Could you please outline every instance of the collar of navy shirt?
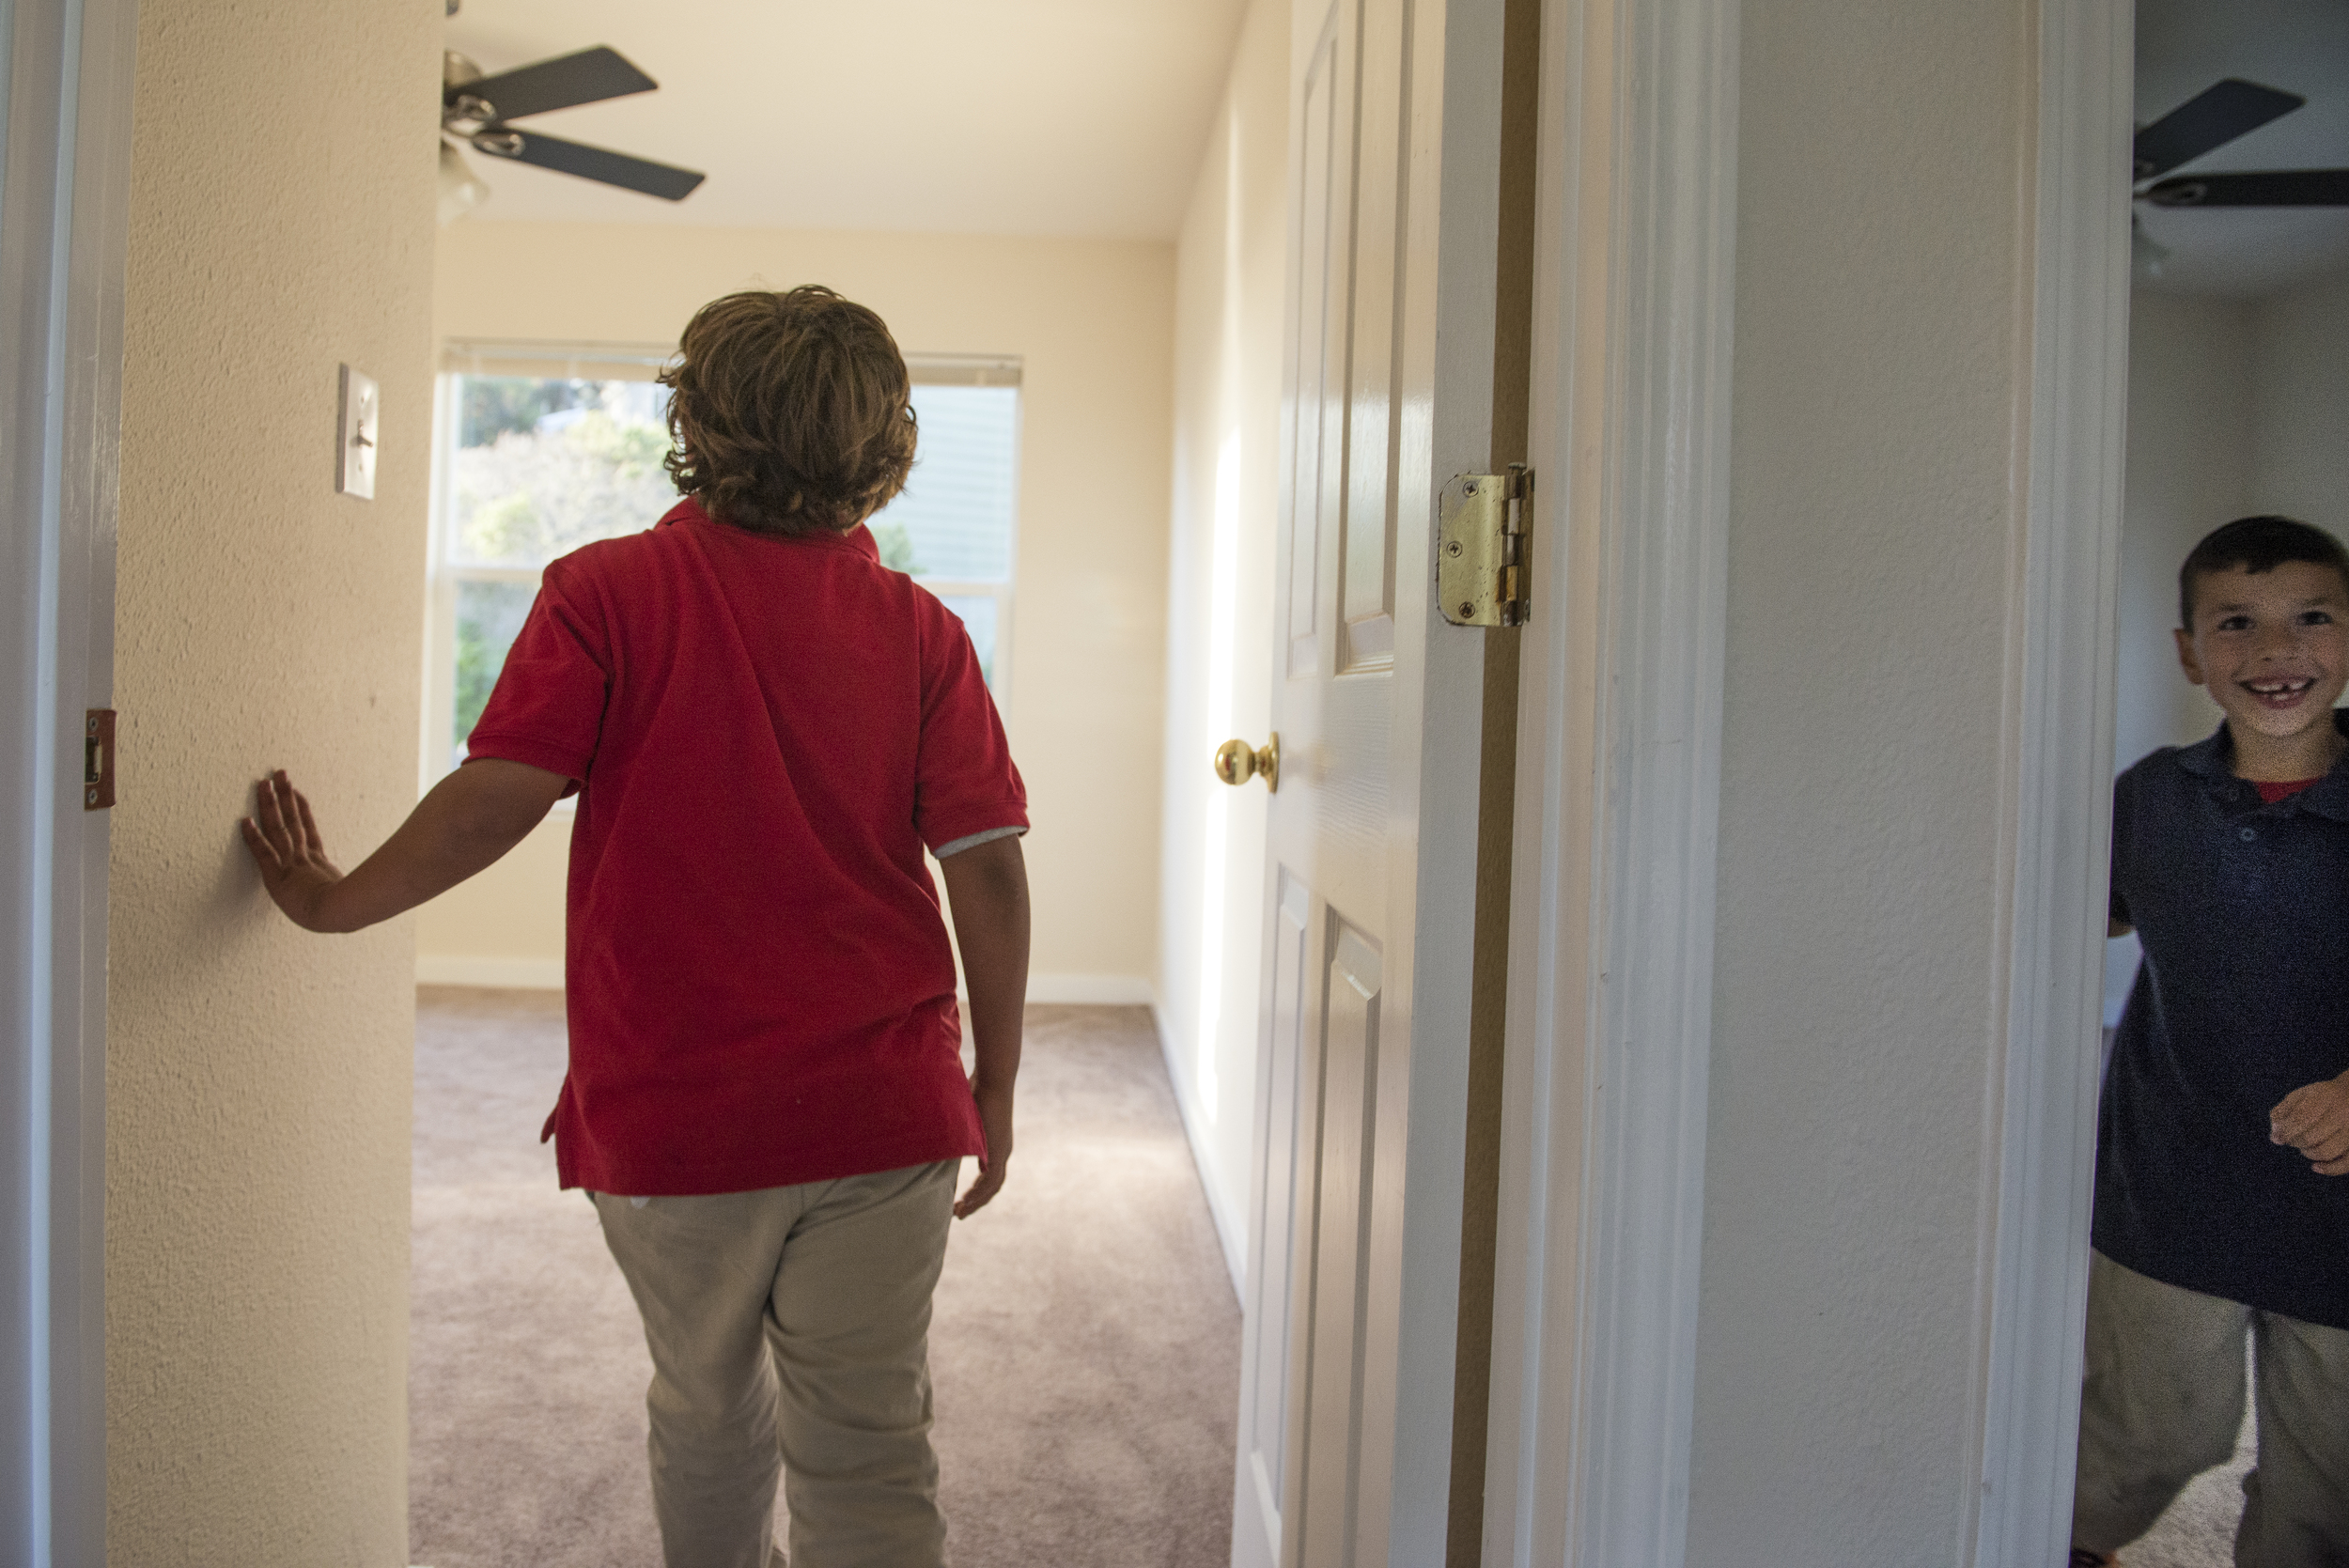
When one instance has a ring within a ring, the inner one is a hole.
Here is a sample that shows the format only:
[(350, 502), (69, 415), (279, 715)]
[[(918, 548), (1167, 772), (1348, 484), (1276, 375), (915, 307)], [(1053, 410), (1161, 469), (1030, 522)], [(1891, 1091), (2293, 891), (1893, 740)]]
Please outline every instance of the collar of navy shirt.
[[(2345, 753), (2326, 774), (2309, 788), (2270, 805), (2262, 800), (2254, 784), (2232, 774), (2233, 745), (2227, 722), (2223, 720), (2213, 735), (2201, 741), (2179, 750), (2176, 761), (2225, 807), (2285, 816), (2302, 810), (2349, 823), (2349, 753)], [(2332, 713), (2337, 731), (2349, 737), (2349, 709), (2336, 708)]]

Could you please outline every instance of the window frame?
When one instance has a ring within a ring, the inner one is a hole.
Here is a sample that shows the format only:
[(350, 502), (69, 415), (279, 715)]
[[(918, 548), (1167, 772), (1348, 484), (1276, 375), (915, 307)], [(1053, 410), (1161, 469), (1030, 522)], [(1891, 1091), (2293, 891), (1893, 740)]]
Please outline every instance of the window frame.
[(1007, 727), (1010, 722), (1013, 703), (1012, 659), (1014, 600), (1018, 579), (1021, 505), (1021, 456), (1023, 452), (1025, 407), (1022, 360), (1016, 356), (989, 355), (907, 354), (906, 359), (912, 385), (1009, 387), (1021, 395), (1015, 403), (1012, 429), (1011, 509), (1006, 540), (1007, 575), (1000, 583), (925, 576), (913, 580), (941, 600), (958, 598), (991, 598), (995, 606), (994, 643), (988, 675), (991, 698)]
[[(471, 582), (526, 583), (536, 592), (544, 567), (459, 563), (453, 548), (455, 426), (459, 414), (451, 381), (458, 375), (533, 375), (590, 380), (650, 380), (675, 358), (675, 349), (659, 345), (569, 343), (467, 339), (444, 343), (434, 380), (426, 595), (419, 743), (419, 795), (453, 771), (457, 611), (460, 584)], [(1020, 458), (1024, 445), (1024, 396), (1015, 406), (1012, 436), (1011, 506), (1006, 551), (1009, 570), (1002, 582), (924, 577), (913, 579), (939, 598), (990, 598), (995, 608), (994, 643), (988, 670), (992, 698), (1008, 724), (1012, 703), (1012, 647), (1020, 530)], [(1023, 366), (1019, 357), (997, 355), (907, 354), (912, 384), (1023, 387)], [(574, 799), (567, 796), (554, 809), (567, 815), (574, 809)]]

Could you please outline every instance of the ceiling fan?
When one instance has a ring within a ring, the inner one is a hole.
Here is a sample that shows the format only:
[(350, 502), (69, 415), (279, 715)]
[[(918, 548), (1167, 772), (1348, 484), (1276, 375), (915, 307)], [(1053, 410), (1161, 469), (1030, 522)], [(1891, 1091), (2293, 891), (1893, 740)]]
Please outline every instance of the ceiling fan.
[(705, 174), (515, 127), (511, 120), (657, 89), (656, 82), (610, 47), (598, 46), (488, 76), (464, 55), (445, 51), (442, 123), (443, 222), (460, 214), (487, 194), (487, 187), (474, 178), (456, 147), (461, 144), (492, 157), (520, 162), (677, 202), (702, 184)]
[(2349, 169), (2310, 169), (2281, 171), (2216, 173), (2160, 178), (2306, 104), (2305, 97), (2231, 77), (2221, 81), (2135, 133), (2133, 177), (2137, 198), (2166, 208), (2319, 208), (2349, 206)]

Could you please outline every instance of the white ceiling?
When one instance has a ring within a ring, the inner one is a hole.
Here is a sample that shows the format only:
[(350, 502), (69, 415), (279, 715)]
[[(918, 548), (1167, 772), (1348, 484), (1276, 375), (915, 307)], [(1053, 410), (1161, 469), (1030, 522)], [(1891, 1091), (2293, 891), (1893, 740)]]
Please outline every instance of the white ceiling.
[[(2178, 171), (2184, 173), (2349, 167), (2349, 0), (2139, 0), (2137, 10), (2137, 118), (2142, 125), (2159, 117), (2222, 78), (2234, 76), (2305, 96), (2307, 104)], [(2146, 236), (2171, 252), (2156, 278), (2138, 271), (2137, 286), (2153, 292), (2254, 298), (2349, 267), (2349, 210), (2167, 210), (2139, 202), (2137, 211)]]
[(703, 187), (676, 204), (469, 152), (492, 194), (467, 221), (536, 220), (1167, 239), (1176, 233), (1234, 45), (1243, 0), (682, 0), (656, 7), (615, 0), (466, 0), (446, 26), (446, 44), (491, 73), (599, 43), (614, 47), (661, 84), (659, 91), (529, 118), (521, 127), (708, 172)]

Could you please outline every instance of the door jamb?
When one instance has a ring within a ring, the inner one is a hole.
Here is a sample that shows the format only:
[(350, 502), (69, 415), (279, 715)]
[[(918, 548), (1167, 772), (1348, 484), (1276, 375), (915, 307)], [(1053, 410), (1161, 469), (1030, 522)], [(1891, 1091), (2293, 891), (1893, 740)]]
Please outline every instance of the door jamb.
[(14, 675), (0, 684), (0, 729), (18, 762), (1, 776), (0, 862), (6, 1032), (17, 1067), (2, 1094), (8, 1146), (23, 1153), (0, 1178), (5, 1325), (0, 1494), (10, 1500), (8, 1557), (44, 1568), (102, 1561), (105, 1522), (103, 1221), (104, 1074), (109, 813), (82, 810), (84, 708), (111, 706), (124, 283), (127, 251), (136, 0), (22, 0), (0, 6), (8, 77), (5, 180), (0, 180), (0, 309), (9, 370), (0, 393), (0, 480), (12, 523), (1, 552), (12, 565), (6, 613)]
[(2082, 1360), (2097, 1092), (2115, 701), (2114, 670), (2128, 349), (2130, 149), (2134, 86), (2134, 0), (2041, 0), (2029, 395), (2018, 415), (2026, 522), (2008, 637), (2009, 764), (2002, 792), (2007, 921), (1995, 1224), (1988, 1264), (1976, 1568), (2057, 1561), (2068, 1547)]
[(1677, 1568), (1685, 1544), (1703, 1177), (1725, 619), (1739, 0), (1547, 0), (1543, 34), (1542, 193), (1536, 237), (1532, 448), (1540, 481), (1533, 613), (1523, 647), (1501, 1189), (1484, 1563)]

